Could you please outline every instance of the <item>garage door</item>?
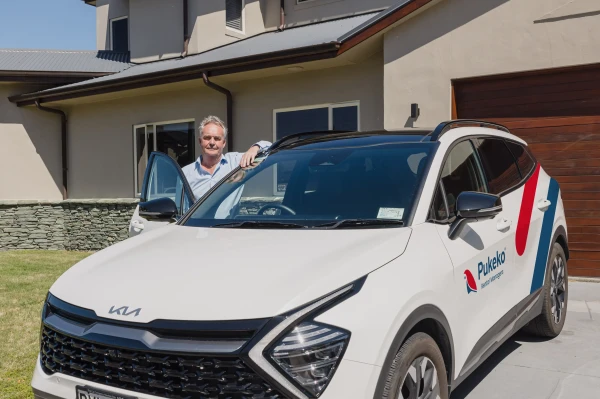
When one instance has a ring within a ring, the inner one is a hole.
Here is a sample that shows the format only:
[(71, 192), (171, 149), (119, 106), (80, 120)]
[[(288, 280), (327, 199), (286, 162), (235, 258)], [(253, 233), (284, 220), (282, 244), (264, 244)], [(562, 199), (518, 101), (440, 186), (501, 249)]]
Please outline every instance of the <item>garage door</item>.
[(600, 67), (587, 67), (576, 70), (559, 70), (550, 72), (461, 81), (454, 82), (456, 117), (484, 119), (505, 124), (512, 132), (527, 141), (535, 155), (547, 172), (560, 182), (568, 222), (571, 259), (569, 263), (571, 275), (600, 277)]

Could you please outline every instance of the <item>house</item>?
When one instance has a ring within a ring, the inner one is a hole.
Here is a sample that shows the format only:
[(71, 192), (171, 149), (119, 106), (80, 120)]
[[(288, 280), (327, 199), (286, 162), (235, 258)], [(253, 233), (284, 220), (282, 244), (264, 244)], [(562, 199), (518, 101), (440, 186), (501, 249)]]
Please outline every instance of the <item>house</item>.
[[(230, 124), (229, 150), (243, 150), (258, 139), (276, 139), (304, 129), (391, 129), (409, 126), (431, 126), (452, 118), (481, 118), (502, 122), (530, 143), (537, 158), (561, 183), (570, 229), (571, 273), (600, 277), (600, 212), (595, 205), (600, 197), (600, 4), (595, 0), (129, 0), (84, 1), (96, 9), (97, 53), (39, 53), (39, 62), (28, 60), (27, 52), (0, 51), (0, 137), (4, 137), (0, 160), (0, 224), (21, 231), (4, 233), (4, 246), (88, 248), (72, 237), (81, 219), (66, 217), (63, 244), (46, 237), (30, 239), (30, 230), (13, 215), (35, 207), (69, 215), (85, 214), (86, 222), (103, 224), (101, 215), (130, 212), (139, 191), (148, 153), (154, 149), (168, 153), (184, 165), (197, 157), (197, 125), (208, 114), (219, 115)], [(99, 230), (91, 229), (84, 238), (97, 237), (93, 249), (107, 244)]]

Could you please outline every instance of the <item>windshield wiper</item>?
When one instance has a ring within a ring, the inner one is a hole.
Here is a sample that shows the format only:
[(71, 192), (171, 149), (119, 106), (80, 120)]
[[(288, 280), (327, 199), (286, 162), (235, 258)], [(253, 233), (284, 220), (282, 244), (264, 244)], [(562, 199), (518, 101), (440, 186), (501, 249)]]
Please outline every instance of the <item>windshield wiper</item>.
[(265, 221), (243, 221), (241, 222), (227, 223), (214, 225), (211, 227), (228, 228), (282, 228), (287, 229), (308, 228), (308, 226), (298, 224), (290, 223), (279, 222)]
[(317, 228), (323, 228), (332, 229), (352, 227), (382, 226), (388, 226), (392, 225), (397, 226), (403, 226), (404, 222), (400, 220), (384, 219), (346, 219), (344, 220), (331, 222), (315, 226)]

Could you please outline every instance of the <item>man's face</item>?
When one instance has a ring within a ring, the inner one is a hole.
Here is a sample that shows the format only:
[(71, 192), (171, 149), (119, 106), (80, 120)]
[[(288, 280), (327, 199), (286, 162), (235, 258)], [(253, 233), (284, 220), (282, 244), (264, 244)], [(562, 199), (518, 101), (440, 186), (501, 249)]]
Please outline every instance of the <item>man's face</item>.
[(201, 134), (200, 141), (201, 150), (203, 155), (213, 157), (220, 157), (222, 154), (226, 143), (223, 129), (217, 125), (212, 123), (206, 125), (203, 130)]

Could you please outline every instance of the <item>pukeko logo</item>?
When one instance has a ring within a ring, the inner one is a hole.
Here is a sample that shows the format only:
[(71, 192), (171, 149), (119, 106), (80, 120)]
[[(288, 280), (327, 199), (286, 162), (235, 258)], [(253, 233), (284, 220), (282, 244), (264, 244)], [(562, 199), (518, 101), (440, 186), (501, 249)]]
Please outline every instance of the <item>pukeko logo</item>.
[(472, 274), (469, 270), (465, 270), (464, 273), (464, 277), (466, 282), (467, 292), (469, 294), (473, 292), (473, 293), (477, 293), (478, 290), (476, 282), (473, 275)]

